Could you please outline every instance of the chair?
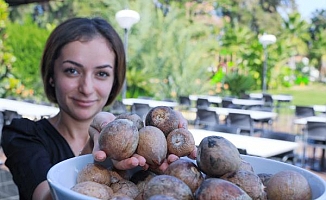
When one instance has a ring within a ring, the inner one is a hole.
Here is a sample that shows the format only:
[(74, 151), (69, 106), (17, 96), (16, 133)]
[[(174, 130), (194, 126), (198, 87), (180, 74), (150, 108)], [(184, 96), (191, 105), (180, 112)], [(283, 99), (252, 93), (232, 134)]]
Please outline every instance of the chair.
[(231, 126), (229, 126), (225, 124), (216, 124), (218, 125), (208, 127), (207, 130), (219, 132), (234, 134), (240, 134), (241, 130), (239, 127)]
[(112, 114), (117, 115), (124, 113), (128, 112), (127, 111), (127, 109), (125, 105), (120, 101), (116, 100), (110, 107), (109, 110)]
[(136, 114), (140, 116), (142, 119), (146, 119), (145, 118), (150, 109), (150, 106), (147, 104), (138, 103), (134, 103), (131, 107), (131, 112), (132, 114)]
[(179, 96), (179, 105), (186, 109), (190, 108), (191, 106), (191, 101), (189, 97), (187, 96)]
[(313, 147), (312, 164), (316, 163), (315, 162), (315, 158), (316, 148), (321, 148), (322, 150), (322, 156), (320, 160), (320, 169), (324, 171), (325, 148), (326, 150), (326, 122), (318, 122), (308, 121), (304, 130), (304, 137), (303, 142), (304, 140), (303, 157), (303, 165), (305, 164), (306, 158), (306, 150), (308, 146), (309, 146)]
[[(266, 118), (264, 119), (255, 119), (254, 122), (256, 123), (260, 123), (263, 129), (264, 129), (264, 125), (266, 124), (271, 131), (273, 129), (273, 125), (274, 119), (272, 118)], [(266, 112), (272, 112), (273, 110), (274, 109), (270, 107), (260, 106), (252, 106), (247, 109), (249, 110), (261, 111)]]
[(196, 102), (196, 108), (199, 109), (207, 109), (210, 105), (210, 101), (209, 103), (208, 99), (198, 98)]
[(264, 102), (264, 106), (267, 107), (273, 108), (274, 106), (274, 101), (272, 97), (272, 95), (265, 93), (261, 94), (263, 95), (262, 98)]
[(298, 118), (306, 117), (315, 116), (315, 112), (313, 107), (309, 106), (295, 106), (295, 116)]
[(203, 109), (198, 109), (196, 112), (196, 117), (194, 123), (195, 127), (198, 128), (200, 127), (208, 130), (210, 128), (208, 127), (213, 127), (218, 124), (219, 124), (219, 118), (218, 114), (214, 111)]
[(227, 118), (226, 122), (228, 126), (234, 126), (240, 128), (240, 133), (249, 133), (247, 134), (252, 135), (259, 130), (254, 127), (254, 121), (249, 114), (235, 113), (229, 113), (227, 117)]
[(237, 105), (233, 104), (232, 98), (223, 98), (221, 102), (222, 107), (225, 108), (231, 108), (238, 109), (242, 109), (242, 106)]
[[(296, 141), (296, 136), (297, 135), (286, 132), (278, 131), (264, 131), (261, 133), (261, 137), (264, 138), (274, 139), (278, 140), (294, 142)], [(290, 151), (276, 155), (272, 157), (269, 158), (277, 160), (284, 162), (290, 162), (294, 165), (296, 162), (296, 157), (297, 157), (293, 150), (291, 151)]]

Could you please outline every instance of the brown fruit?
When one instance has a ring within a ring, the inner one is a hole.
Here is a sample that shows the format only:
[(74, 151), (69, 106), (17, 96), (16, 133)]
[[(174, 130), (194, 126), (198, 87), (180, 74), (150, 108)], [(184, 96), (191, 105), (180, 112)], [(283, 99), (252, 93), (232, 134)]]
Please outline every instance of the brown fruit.
[(248, 162), (242, 159), (241, 162), (241, 166), (240, 164), (239, 170), (244, 170), (254, 172), (254, 170), (251, 164)]
[(184, 182), (177, 178), (173, 176), (167, 175), (157, 175), (150, 180), (144, 188), (143, 199), (148, 199), (152, 196), (157, 195), (164, 195), (174, 197), (175, 199), (182, 200), (193, 200), (194, 198), (192, 193), (190, 189)]
[(138, 187), (132, 182), (128, 180), (121, 180), (118, 182), (114, 183), (110, 186), (112, 189), (114, 193), (116, 193), (126, 195), (134, 199), (139, 193)]
[(84, 182), (78, 183), (70, 189), (81, 194), (87, 195), (88, 196), (93, 197), (104, 200), (110, 199), (113, 194), (113, 192), (111, 188), (109, 186), (102, 184), (90, 181), (86, 181)]
[(146, 126), (139, 130), (139, 142), (138, 147), (136, 151), (136, 153), (144, 157), (149, 165), (158, 166), (156, 165), (161, 165), (166, 157), (167, 153), (167, 144), (166, 139), (164, 134), (159, 128), (152, 126)]
[(188, 130), (184, 128), (177, 128), (179, 129), (175, 129), (169, 133), (166, 140), (167, 140), (168, 152), (176, 155), (180, 157), (187, 156), (194, 150), (195, 146), (195, 141), (193, 136), (191, 132)]
[(222, 176), (227, 173), (238, 171), (240, 167), (242, 160), (239, 153), (237, 147), (225, 138), (217, 136), (208, 136), (203, 139), (199, 144), (197, 154), (197, 158), (196, 158), (199, 169), (210, 177), (218, 177)]
[(101, 184), (105, 184), (109, 186), (111, 184), (110, 179), (110, 175), (108, 170), (104, 167), (99, 164), (92, 163), (88, 163), (77, 175), (77, 183), (88, 181), (91, 181), (96, 182)]
[(242, 189), (254, 200), (261, 200), (268, 199), (264, 190), (264, 186), (259, 177), (255, 173), (251, 171), (240, 170), (235, 172), (226, 174), (220, 178), (231, 182), (238, 186)]
[(179, 120), (179, 119), (174, 110), (169, 107), (165, 106), (158, 106), (151, 109), (146, 116), (145, 121), (145, 126), (154, 126), (162, 130), (166, 137), (172, 130), (173, 130), (178, 128)]
[(189, 159), (185, 159), (181, 158), (182, 159), (177, 160), (169, 165), (167, 169), (164, 172), (165, 175), (169, 175), (174, 176), (178, 178), (187, 184), (193, 193), (194, 193), (204, 180), (203, 174), (201, 172), (195, 164)]
[(139, 139), (139, 135), (137, 127), (133, 123), (133, 122), (127, 119), (116, 119), (106, 125), (102, 130), (100, 134), (99, 141), (99, 145), (100, 149), (106, 153), (107, 157), (116, 160), (122, 160), (128, 158), (132, 156), (136, 150), (138, 143)]
[(139, 115), (135, 114), (128, 113), (124, 113), (119, 115), (115, 118), (118, 119), (128, 119), (132, 121), (137, 128), (138, 130), (144, 127), (144, 123)]
[(195, 195), (195, 199), (198, 200), (249, 200), (253, 200), (248, 195), (246, 192), (236, 185), (228, 181), (222, 179), (216, 178), (209, 178), (205, 180), (204, 180), (200, 187), (196, 190)]
[(294, 200), (308, 200), (312, 199), (312, 193), (311, 189), (307, 180), (303, 175), (298, 172), (290, 170), (285, 170), (277, 173), (273, 175), (270, 179), (267, 184), (266, 190), (267, 194), (269, 200), (277, 200), (281, 199)]

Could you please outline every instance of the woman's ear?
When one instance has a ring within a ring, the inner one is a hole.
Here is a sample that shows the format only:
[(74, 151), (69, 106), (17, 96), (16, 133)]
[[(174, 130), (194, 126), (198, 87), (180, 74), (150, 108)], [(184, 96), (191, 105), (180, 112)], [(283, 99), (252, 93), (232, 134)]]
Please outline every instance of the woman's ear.
[(54, 82), (53, 78), (51, 78), (49, 79), (49, 83), (52, 87), (56, 86), (54, 84)]

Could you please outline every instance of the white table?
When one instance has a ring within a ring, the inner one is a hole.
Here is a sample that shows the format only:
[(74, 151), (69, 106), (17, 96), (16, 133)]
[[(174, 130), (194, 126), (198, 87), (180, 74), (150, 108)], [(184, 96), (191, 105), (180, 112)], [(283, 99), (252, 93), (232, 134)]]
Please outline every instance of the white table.
[(193, 101), (197, 101), (198, 98), (206, 99), (211, 103), (216, 103), (218, 104), (222, 102), (222, 98), (218, 96), (204, 95), (189, 95), (189, 99)]
[(56, 107), (43, 105), (26, 102), (17, 100), (15, 100), (0, 98), (0, 110), (3, 111), (7, 110), (16, 112), (24, 117), (35, 119), (40, 119), (43, 117), (48, 117), (56, 115), (59, 111), (60, 110)]
[[(232, 103), (236, 105), (247, 106), (263, 105), (264, 103), (265, 102), (261, 100), (243, 99), (232, 98)], [(206, 99), (211, 103), (216, 103), (218, 104), (222, 102), (222, 97), (218, 96), (202, 95), (189, 95), (189, 99), (193, 101), (195, 101), (199, 98)]]
[(232, 99), (232, 103), (236, 105), (247, 106), (255, 106), (264, 105), (264, 101), (260, 100), (246, 99)]
[(326, 112), (326, 105), (313, 105), (314, 110), (318, 112)]
[[(292, 95), (280, 94), (274, 94), (276, 95), (272, 95), (273, 100), (275, 100), (281, 102), (288, 102), (293, 100), (293, 96)], [(263, 94), (261, 93), (252, 93), (248, 95), (252, 98), (261, 99), (263, 98)]]
[(218, 114), (220, 115), (224, 115), (226, 116), (230, 113), (248, 114), (250, 115), (252, 119), (257, 120), (268, 119), (272, 118), (273, 119), (277, 117), (277, 113), (273, 112), (269, 112), (253, 110), (235, 109), (229, 108), (213, 107), (209, 107), (208, 110), (210, 110), (214, 111)]
[(262, 157), (270, 157), (286, 152), (293, 150), (299, 147), (299, 144), (296, 142), (283, 141), (279, 140), (263, 138), (257, 137), (226, 133), (210, 131), (199, 129), (188, 129), (193, 134), (195, 141), (195, 145), (199, 145), (203, 138), (210, 136), (219, 136), (223, 137), (233, 143), (237, 148), (246, 149), (247, 153), (251, 155)]
[(317, 122), (326, 122), (326, 117), (318, 116), (309, 116), (311, 117), (306, 117), (294, 119), (293, 123), (299, 125), (306, 125), (308, 121)]
[(148, 99), (132, 98), (122, 99), (123, 104), (131, 106), (132, 105), (135, 103), (138, 103), (147, 104), (151, 107), (163, 106), (174, 107), (178, 106), (178, 102), (162, 101)]

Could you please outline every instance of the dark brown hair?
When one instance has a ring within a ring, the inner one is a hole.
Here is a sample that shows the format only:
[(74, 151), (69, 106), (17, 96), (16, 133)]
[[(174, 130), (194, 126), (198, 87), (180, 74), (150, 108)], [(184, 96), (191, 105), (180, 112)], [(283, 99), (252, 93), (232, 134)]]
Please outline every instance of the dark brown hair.
[(49, 82), (50, 78), (54, 79), (54, 62), (60, 55), (62, 48), (69, 43), (75, 41), (87, 41), (93, 39), (94, 37), (101, 36), (107, 40), (108, 44), (112, 49), (115, 55), (114, 74), (114, 80), (111, 92), (105, 106), (111, 104), (118, 95), (123, 85), (125, 77), (126, 71), (126, 59), (125, 55), (124, 46), (118, 34), (110, 24), (106, 20), (99, 18), (72, 18), (64, 22), (55, 28), (53, 32), (50, 35), (46, 43), (41, 62), (41, 73), (43, 81), (45, 93), (48, 99), (53, 103), (57, 103), (57, 100), (54, 89)]

